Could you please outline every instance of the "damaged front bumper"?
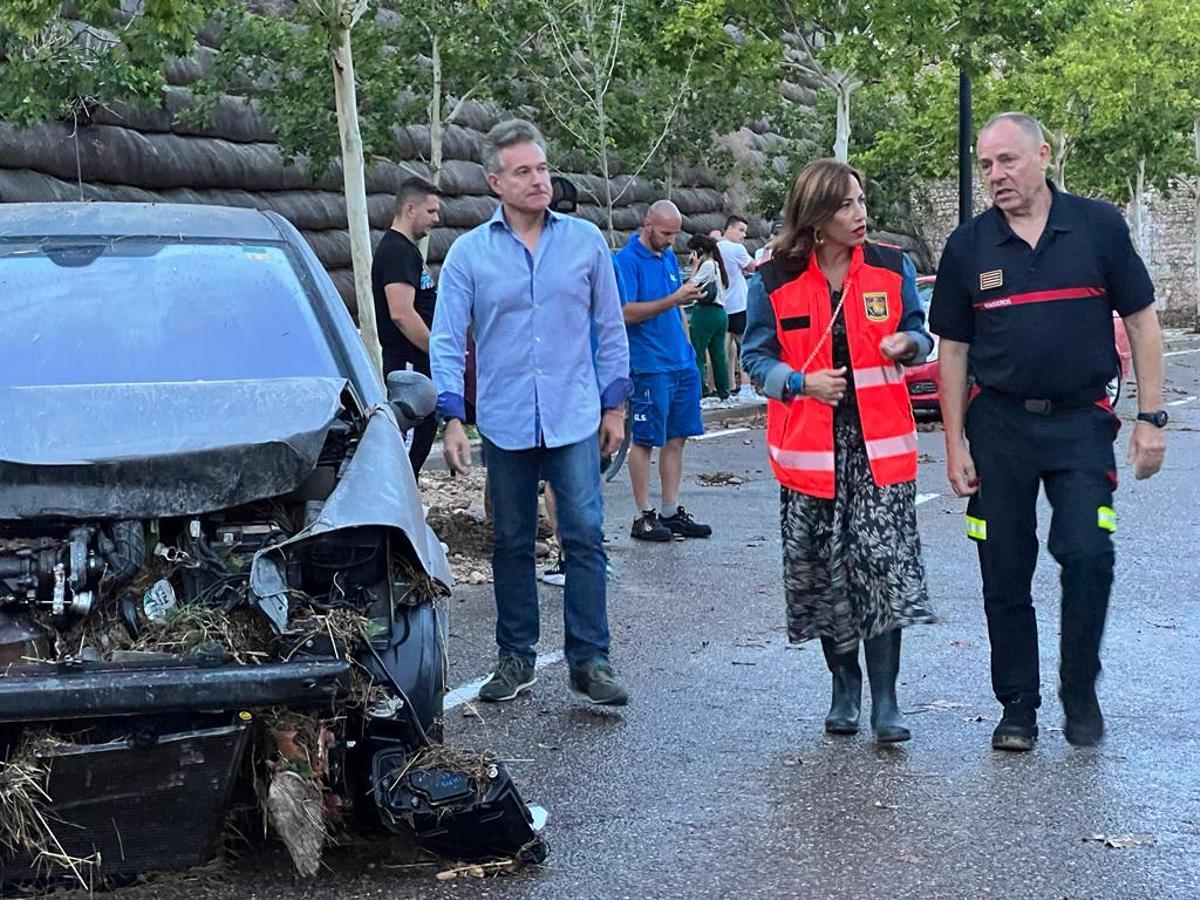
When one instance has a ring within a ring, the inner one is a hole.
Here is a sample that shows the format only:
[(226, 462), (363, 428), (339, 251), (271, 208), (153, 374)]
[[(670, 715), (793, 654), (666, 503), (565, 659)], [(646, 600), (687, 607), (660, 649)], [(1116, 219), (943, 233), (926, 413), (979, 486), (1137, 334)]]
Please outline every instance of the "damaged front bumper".
[(253, 709), (274, 706), (309, 707), (338, 700), (350, 691), (350, 663), (343, 660), (314, 660), (252, 666), (149, 665), (77, 662), (26, 669), (0, 677), (0, 722), (8, 723), (223, 710)]

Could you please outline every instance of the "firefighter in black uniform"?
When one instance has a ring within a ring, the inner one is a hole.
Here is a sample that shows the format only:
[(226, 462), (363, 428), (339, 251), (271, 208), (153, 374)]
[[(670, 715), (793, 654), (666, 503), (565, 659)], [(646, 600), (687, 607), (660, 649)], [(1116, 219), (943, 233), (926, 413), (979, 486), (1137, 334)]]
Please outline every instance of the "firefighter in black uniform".
[(968, 496), (967, 531), (978, 547), (990, 641), (993, 688), (1005, 711), (991, 741), (998, 750), (1032, 750), (1040, 699), (1037, 633), (1031, 586), (1037, 556), (1036, 501), (1042, 484), (1053, 510), (1048, 546), (1062, 570), (1060, 689), (1067, 741), (1084, 746), (1099, 742), (1104, 725), (1094, 686), (1100, 670), (1099, 651), (1112, 584), (1116, 519), (1112, 499), (1117, 480), (1113, 445), (1120, 425), (1107, 399), (1106, 386), (1118, 373), (1113, 313), (1122, 316), (1129, 334), (1138, 384), (1139, 413), (1127, 455), (1139, 480), (1157, 473), (1165, 453), (1162, 345), (1151, 282), (1118, 209), (1110, 204), (1065, 194), (1045, 178), (1049, 149), (1037, 120), (1019, 113), (998, 115), (981, 130), (976, 154), (994, 206), (952, 233), (941, 259), (931, 307), (930, 330), (940, 335), (940, 383), (949, 479), (957, 496)]

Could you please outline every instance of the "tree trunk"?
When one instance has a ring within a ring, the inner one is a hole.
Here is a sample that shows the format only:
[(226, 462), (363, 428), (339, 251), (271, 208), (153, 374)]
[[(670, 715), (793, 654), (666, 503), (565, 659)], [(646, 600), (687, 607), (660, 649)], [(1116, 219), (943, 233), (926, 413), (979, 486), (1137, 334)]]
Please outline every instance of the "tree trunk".
[[(430, 171), (430, 180), (434, 187), (440, 188), (440, 179), (443, 167), (443, 142), (444, 124), (442, 111), (443, 93), (443, 72), (439, 37), (435, 32), (432, 36), (431, 55), (432, 86), (429, 110), (430, 136), (431, 141), (429, 165)], [(418, 245), (423, 261), (427, 259), (430, 236), (428, 234), (420, 240)]]
[(613, 194), (610, 175), (607, 145), (607, 122), (604, 97), (598, 78), (595, 82), (594, 104), (597, 117), (597, 131), (599, 147), (598, 160), (604, 185), (608, 243), (611, 247), (615, 246), (615, 238), (613, 200)]
[(836, 111), (836, 133), (833, 151), (835, 159), (844, 162), (848, 162), (848, 148), (850, 136), (850, 104), (852, 88), (846, 76), (841, 76), (834, 83), (837, 104)]
[(1132, 228), (1134, 244), (1138, 252), (1144, 259), (1149, 248), (1146, 246), (1145, 233), (1145, 173), (1146, 161), (1139, 158), (1136, 176), (1133, 186), (1132, 207)]
[(1052, 176), (1057, 186), (1063, 191), (1067, 191), (1066, 177), (1065, 173), (1067, 161), (1070, 151), (1070, 140), (1064, 129), (1053, 133), (1054, 142), (1054, 154), (1052, 170)]
[(344, 187), (351, 244), (351, 252), (360, 332), (375, 370), (382, 375), (382, 356), (375, 314), (370, 273), (372, 258), (369, 221), (366, 199), (364, 153), (358, 119), (356, 88), (349, 26), (335, 29), (331, 36), (332, 64), (344, 175)]

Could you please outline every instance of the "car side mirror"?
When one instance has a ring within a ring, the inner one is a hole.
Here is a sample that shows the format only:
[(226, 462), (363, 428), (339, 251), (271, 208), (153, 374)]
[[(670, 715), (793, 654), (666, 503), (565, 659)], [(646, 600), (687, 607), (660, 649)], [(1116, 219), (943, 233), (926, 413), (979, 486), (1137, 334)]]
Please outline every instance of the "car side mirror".
[(401, 430), (408, 430), (433, 413), (437, 404), (437, 393), (432, 381), (426, 376), (418, 372), (410, 370), (398, 370), (389, 373), (386, 379), (389, 402), (394, 410)]

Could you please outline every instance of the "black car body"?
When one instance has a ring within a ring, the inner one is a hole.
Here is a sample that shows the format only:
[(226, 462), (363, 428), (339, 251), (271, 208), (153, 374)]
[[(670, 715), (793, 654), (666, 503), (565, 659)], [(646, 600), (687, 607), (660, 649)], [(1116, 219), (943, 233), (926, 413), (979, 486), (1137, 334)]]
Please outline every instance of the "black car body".
[[(426, 523), (403, 441), (401, 419), (432, 392), (428, 383), (384, 388), (341, 299), (297, 229), (273, 213), (199, 206), (81, 203), (0, 205), (0, 800), (18, 775), (34, 773), (43, 798), (17, 797), (51, 825), (23, 844), (17, 829), (0, 825), (0, 882), (22, 881), (50, 868), (105, 877), (200, 864), (212, 856), (229, 812), (255, 783), (263, 811), (287, 842), (301, 871), (315, 871), (316, 861), (301, 859), (274, 802), (281, 771), (303, 782), (297, 796), (317, 809), (414, 832), (430, 846), (465, 856), (507, 852), (530, 843), (529, 816), (499, 766), (470, 771), (440, 746), (446, 627), (440, 603), (452, 582), (443, 547)], [(492, 809), (491, 825), (478, 817), (481, 804)]]

